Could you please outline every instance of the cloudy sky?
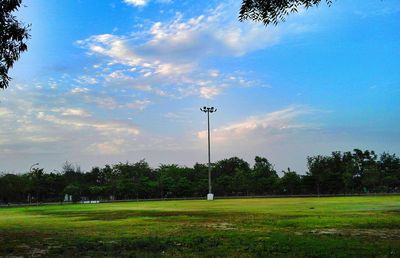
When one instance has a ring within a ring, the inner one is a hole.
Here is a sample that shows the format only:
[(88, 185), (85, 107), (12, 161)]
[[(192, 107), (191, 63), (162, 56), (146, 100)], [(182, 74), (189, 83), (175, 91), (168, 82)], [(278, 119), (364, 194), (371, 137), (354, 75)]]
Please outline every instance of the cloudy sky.
[(87, 169), (99, 165), (126, 161), (135, 162), (144, 158), (153, 166), (170, 163), (192, 166), (196, 162), (207, 162), (206, 115), (198, 109), (204, 105), (218, 107), (218, 112), (212, 115), (212, 159), (217, 160), (234, 156), (241, 157), (251, 163), (256, 155), (267, 157), (279, 171), (289, 167), (301, 173), (306, 172), (306, 156), (356, 148), (369, 149), (400, 154), (400, 2), (396, 0), (339, 0), (331, 8), (324, 5), (290, 16), (284, 24), (266, 28), (260, 24), (237, 21), (240, 0), (209, 1), (185, 0), (24, 0), (26, 6), (17, 14), (21, 19), (32, 24), (32, 38), (29, 42), (29, 51), (23, 55), (12, 71), (13, 81), (8, 89), (0, 92), (0, 171), (21, 172), (29, 170), (30, 165), (37, 162), (48, 171), (59, 169), (66, 160)]

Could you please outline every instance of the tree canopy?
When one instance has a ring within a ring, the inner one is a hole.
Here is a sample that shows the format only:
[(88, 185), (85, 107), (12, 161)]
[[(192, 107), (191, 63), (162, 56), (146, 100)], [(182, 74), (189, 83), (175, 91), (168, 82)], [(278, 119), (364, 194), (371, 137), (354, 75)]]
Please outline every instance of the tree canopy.
[(253, 20), (258, 22), (262, 22), (266, 25), (272, 24), (277, 25), (280, 21), (284, 21), (286, 16), (290, 13), (297, 12), (301, 8), (305, 8), (307, 9), (313, 6), (318, 6), (321, 2), (325, 2), (330, 6), (333, 0), (243, 0), (239, 16), (239, 21), (249, 20)]
[(22, 22), (18, 21), (17, 17), (12, 13), (19, 9), (23, 0), (0, 0), (0, 32), (1, 30), (0, 39), (0, 88), (3, 89), (7, 88), (9, 84), (10, 78), (8, 74), (9, 70), (13, 65), (15, 61), (19, 59), (21, 53), (27, 50), (27, 46), (26, 42), (30, 36), (29, 32), (30, 30), (29, 25), (25, 26)]
[[(155, 169), (151, 168), (145, 160), (134, 163), (121, 163), (99, 167), (94, 167), (90, 170), (85, 172), (69, 163), (65, 164), (59, 173), (47, 172), (40, 168), (36, 168), (28, 173), (20, 173), (16, 175), (5, 173), (0, 175), (0, 205), (6, 203), (29, 202), (52, 202), (65, 200), (65, 194), (70, 196), (74, 202), (82, 200), (102, 200), (201, 197), (208, 193), (208, 170), (206, 164), (196, 164), (192, 167), (184, 167), (174, 164), (161, 165)], [(379, 156), (372, 151), (363, 151), (356, 149), (352, 152), (334, 152), (330, 155), (319, 155), (307, 158), (308, 170), (304, 176), (288, 168), (279, 175), (267, 158), (257, 156), (253, 166), (241, 158), (235, 157), (221, 160), (213, 163), (212, 178), (213, 189), (216, 196), (282, 195), (315, 194), (400, 193), (400, 158), (393, 154), (384, 153)]]

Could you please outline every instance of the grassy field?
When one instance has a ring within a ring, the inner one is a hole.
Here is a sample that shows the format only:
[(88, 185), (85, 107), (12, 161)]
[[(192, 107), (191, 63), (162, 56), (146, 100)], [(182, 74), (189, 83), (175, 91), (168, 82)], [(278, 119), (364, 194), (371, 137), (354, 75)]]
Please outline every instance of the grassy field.
[(400, 257), (400, 196), (380, 196), (376, 197), (295, 198), (234, 199), (226, 200), (218, 200), (210, 202), (201, 200), (191, 201), (166, 201), (71, 205), (58, 205), (18, 208), (0, 208), (0, 256), (84, 256), (127, 256), (150, 257), (156, 256), (193, 257), (203, 256), (256, 257)]

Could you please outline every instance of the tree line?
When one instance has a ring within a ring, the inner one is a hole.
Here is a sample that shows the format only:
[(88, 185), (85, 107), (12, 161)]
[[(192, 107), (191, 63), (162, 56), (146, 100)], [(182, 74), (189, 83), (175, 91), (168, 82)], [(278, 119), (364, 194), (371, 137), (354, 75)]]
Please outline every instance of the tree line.
[[(121, 163), (99, 167), (93, 167), (90, 171), (84, 172), (78, 167), (66, 162), (63, 167), (61, 172), (54, 172), (47, 173), (41, 168), (35, 168), (31, 171), (23, 174), (1, 173), (0, 178), (0, 203), (53, 202), (59, 202), (64, 200), (66, 195), (74, 202), (85, 200), (105, 200), (190, 197), (204, 197), (208, 190), (208, 165), (196, 163), (193, 167), (185, 167), (174, 164), (168, 165), (161, 165), (155, 169), (151, 168), (145, 160), (134, 163)], [(281, 195), (312, 194), (344, 194), (367, 193), (387, 193), (400, 192), (400, 159), (395, 154), (383, 153), (378, 156), (374, 151), (363, 151), (356, 149), (351, 152), (334, 152), (330, 155), (318, 155), (307, 158), (308, 171), (303, 176), (288, 168), (280, 177), (273, 166), (266, 158), (257, 156), (253, 166), (242, 159), (235, 157), (221, 160), (212, 164), (212, 179), (213, 191), (216, 196)]]

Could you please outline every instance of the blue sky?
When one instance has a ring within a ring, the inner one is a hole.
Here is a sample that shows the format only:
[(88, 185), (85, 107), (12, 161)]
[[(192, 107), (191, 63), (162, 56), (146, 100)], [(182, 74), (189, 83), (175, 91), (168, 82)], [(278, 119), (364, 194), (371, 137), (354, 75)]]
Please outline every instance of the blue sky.
[(29, 51), (25, 52), (12, 71), (13, 81), (8, 89), (0, 92), (0, 171), (26, 172), (32, 164), (38, 162), (49, 171), (59, 168), (67, 160), (89, 170), (93, 166), (126, 161), (135, 162), (144, 158), (153, 166), (170, 163), (192, 166), (196, 162), (206, 162), (206, 117), (198, 108), (206, 105), (218, 107), (218, 112), (212, 115), (212, 160), (235, 156), (242, 157), (251, 163), (256, 155), (267, 157), (279, 171), (288, 167), (302, 173), (306, 172), (306, 156), (361, 148), (400, 154), (400, 71), (400, 3), (396, 0), (337, 1), (330, 7), (323, 5), (291, 15), (284, 24), (268, 27), (250, 21), (241, 23), (236, 20), (241, 1), (113, 0), (106, 1), (88, 0), (26, 0), (18, 15), (24, 22), (32, 24), (32, 37), (29, 43)]

